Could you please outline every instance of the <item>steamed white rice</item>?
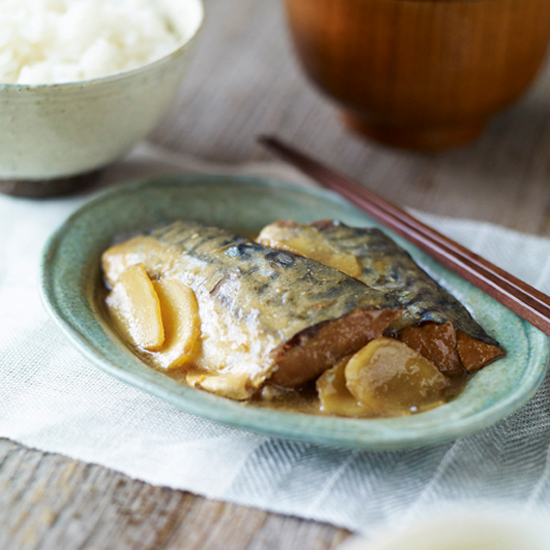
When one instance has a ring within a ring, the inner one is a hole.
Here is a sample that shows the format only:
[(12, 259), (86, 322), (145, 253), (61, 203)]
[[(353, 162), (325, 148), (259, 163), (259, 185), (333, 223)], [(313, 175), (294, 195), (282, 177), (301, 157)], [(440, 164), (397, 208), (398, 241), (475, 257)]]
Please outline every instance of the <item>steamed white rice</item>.
[(129, 70), (159, 59), (177, 48), (185, 38), (179, 35), (156, 0), (0, 0), (0, 83), (37, 84), (69, 82), (94, 78)]

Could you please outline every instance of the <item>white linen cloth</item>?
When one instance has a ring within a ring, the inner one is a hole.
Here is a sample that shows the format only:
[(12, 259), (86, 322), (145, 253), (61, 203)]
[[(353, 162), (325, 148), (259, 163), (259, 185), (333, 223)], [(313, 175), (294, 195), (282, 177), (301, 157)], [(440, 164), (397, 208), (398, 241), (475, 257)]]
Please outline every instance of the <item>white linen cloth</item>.
[[(548, 377), (539, 392), (520, 412), (475, 435), (425, 449), (397, 452), (359, 452), (277, 440), (223, 426), (186, 414), (161, 400), (116, 380), (94, 367), (76, 351), (43, 309), (38, 295), (38, 269), (40, 254), (47, 236), (87, 197), (34, 201), (0, 196), (0, 435), (30, 447), (109, 467), (146, 482), (190, 491), (205, 496), (333, 523), (367, 535), (388, 521), (413, 522), (418, 516), (456, 504), (511, 503), (527, 510), (550, 511), (550, 385)], [(488, 224), (422, 215), (430, 224), (542, 290), (550, 293), (550, 240), (518, 233)], [(229, 172), (235, 169), (201, 163), (143, 145), (106, 173), (105, 183), (127, 178), (187, 171)], [(244, 165), (236, 170), (303, 183), (307, 180), (279, 163)]]

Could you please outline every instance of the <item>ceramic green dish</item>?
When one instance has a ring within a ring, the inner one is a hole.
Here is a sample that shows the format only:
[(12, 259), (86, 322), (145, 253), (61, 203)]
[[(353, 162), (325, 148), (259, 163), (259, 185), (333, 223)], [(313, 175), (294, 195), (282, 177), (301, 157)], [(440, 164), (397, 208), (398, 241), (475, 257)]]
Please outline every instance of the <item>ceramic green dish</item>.
[(274, 220), (289, 219), (304, 222), (326, 218), (336, 218), (353, 225), (376, 225), (373, 221), (331, 192), (305, 190), (272, 181), (234, 177), (180, 176), (132, 183), (100, 194), (73, 214), (51, 238), (45, 250), (42, 265), (42, 293), (48, 309), (77, 348), (96, 366), (119, 379), (151, 393), (185, 411), (214, 421), (272, 436), (332, 445), (375, 450), (419, 447), (470, 434), (490, 425), (519, 409), (534, 394), (546, 371), (548, 362), (548, 344), (547, 337), (462, 279), (448, 271), (410, 245), (396, 238), (422, 265), (465, 304), (484, 328), (504, 345), (508, 355), (484, 369), (472, 379), (463, 393), (452, 402), (430, 411), (408, 417), (370, 420), (327, 417), (272, 411), (225, 399), (181, 384), (147, 366), (122, 343), (103, 320), (100, 307), (95, 297), (101, 284), (99, 268), (100, 255), (116, 238), (179, 219), (196, 219), (211, 224), (253, 232)]

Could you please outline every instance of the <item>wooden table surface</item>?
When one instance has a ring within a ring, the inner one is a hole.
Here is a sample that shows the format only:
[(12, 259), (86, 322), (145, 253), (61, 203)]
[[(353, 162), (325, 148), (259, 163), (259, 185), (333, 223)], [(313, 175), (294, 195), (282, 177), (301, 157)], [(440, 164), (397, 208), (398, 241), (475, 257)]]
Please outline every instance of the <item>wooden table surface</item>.
[[(485, 220), (527, 232), (550, 236), (550, 70), (540, 77), (531, 93), (519, 104), (493, 121), (484, 136), (472, 146), (441, 154), (421, 154), (388, 150), (346, 134), (338, 124), (336, 110), (313, 90), (298, 71), (289, 43), (280, 4), (274, 0), (206, 0), (207, 19), (190, 72), (169, 117), (151, 139), (164, 146), (215, 161), (236, 162), (268, 157), (255, 143), (255, 136), (262, 132), (276, 133), (336, 166), (396, 202), (442, 215)], [(197, 497), (187, 493), (148, 485), (102, 467), (81, 463), (64, 457), (35, 451), (5, 440), (0, 440), (0, 542), (1, 550), (130, 549), (242, 550), (247, 549), (323, 550), (335, 548), (348, 535), (346, 531), (330, 526)]]

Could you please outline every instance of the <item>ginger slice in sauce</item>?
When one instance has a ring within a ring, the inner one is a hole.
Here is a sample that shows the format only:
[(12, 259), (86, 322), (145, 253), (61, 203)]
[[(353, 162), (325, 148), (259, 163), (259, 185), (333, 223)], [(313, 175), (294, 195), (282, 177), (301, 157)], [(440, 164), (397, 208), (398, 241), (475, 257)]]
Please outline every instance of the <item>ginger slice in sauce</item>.
[(134, 242), (139, 242), (143, 237), (139, 236), (119, 244), (112, 246), (103, 253), (101, 261), (103, 274), (108, 284), (112, 287), (114, 287), (122, 273), (131, 266), (139, 263), (143, 264), (143, 259), (137, 257), (133, 257), (127, 254), (121, 253), (125, 250)]
[(346, 417), (359, 417), (368, 415), (368, 409), (365, 409), (351, 393), (346, 385), (345, 370), (349, 358), (345, 358), (318, 378), (316, 385), (320, 403), (320, 410), (325, 413)]
[(291, 221), (268, 225), (261, 232), (257, 239), (260, 244), (274, 248), (290, 251), (314, 260), (327, 266), (335, 268), (357, 279), (362, 273), (363, 269), (357, 257), (351, 254), (335, 250), (328, 240), (322, 238), (321, 234), (313, 228), (301, 226)]
[(143, 265), (139, 263), (126, 268), (119, 276), (118, 280), (106, 300), (109, 313), (116, 328), (125, 340), (137, 347), (150, 351), (155, 351), (161, 348), (165, 340), (160, 304), (159, 300), (152, 283)]
[(207, 391), (235, 400), (242, 401), (250, 399), (253, 388), (250, 388), (249, 377), (246, 373), (212, 374), (201, 372), (190, 372), (186, 374), (186, 383), (193, 387)]
[(180, 367), (189, 361), (192, 356), (196, 342), (200, 335), (200, 321), (198, 305), (194, 292), (180, 281), (174, 278), (165, 278), (152, 283), (160, 302), (162, 321), (165, 333), (165, 342), (158, 352), (152, 353), (150, 360), (154, 365), (166, 369), (172, 369)]
[(428, 409), (443, 404), (445, 400), (445, 392), (450, 386), (449, 380), (439, 371), (435, 365), (402, 342), (388, 338), (378, 338), (368, 344), (351, 358), (345, 368), (346, 385), (349, 391), (372, 416), (397, 416)]

